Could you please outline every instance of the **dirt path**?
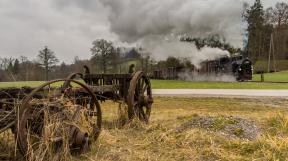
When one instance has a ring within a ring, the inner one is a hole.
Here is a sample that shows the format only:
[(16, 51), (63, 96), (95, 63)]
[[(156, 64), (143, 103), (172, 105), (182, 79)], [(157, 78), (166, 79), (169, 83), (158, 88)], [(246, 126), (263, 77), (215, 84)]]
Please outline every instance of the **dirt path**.
[(153, 89), (153, 95), (160, 96), (200, 96), (220, 96), (218, 97), (227, 96), (242, 96), (261, 97), (288, 97), (288, 90), (261, 90), (237, 89), (238, 90), (232, 89)]

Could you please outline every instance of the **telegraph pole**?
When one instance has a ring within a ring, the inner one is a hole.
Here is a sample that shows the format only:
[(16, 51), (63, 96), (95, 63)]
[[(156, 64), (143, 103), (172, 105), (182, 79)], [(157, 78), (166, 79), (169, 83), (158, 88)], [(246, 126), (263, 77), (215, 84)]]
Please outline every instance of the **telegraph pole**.
[(268, 60), (268, 68), (267, 72), (270, 73), (271, 59), (271, 55), (272, 53), (273, 63), (274, 72), (276, 72), (276, 65), (275, 54), (274, 39), (273, 33), (272, 32), (270, 42), (270, 46)]
[(271, 38), (272, 43), (271, 41), (272, 46), (271, 44), (272, 48), (273, 62), (274, 72), (277, 72), (276, 68), (276, 64), (275, 53), (274, 41), (274, 37), (272, 33), (272, 40)]

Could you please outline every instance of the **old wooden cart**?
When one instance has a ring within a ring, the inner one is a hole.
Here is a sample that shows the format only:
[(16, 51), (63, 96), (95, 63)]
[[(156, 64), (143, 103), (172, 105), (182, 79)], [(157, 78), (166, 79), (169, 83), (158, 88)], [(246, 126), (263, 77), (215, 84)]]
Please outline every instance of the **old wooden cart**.
[(100, 133), (102, 118), (101, 107), (99, 101), (111, 100), (127, 104), (128, 109), (127, 112), (128, 121), (136, 117), (141, 121), (148, 122), (150, 116), (151, 108), (153, 101), (150, 81), (144, 72), (140, 71), (128, 74), (91, 74), (86, 66), (85, 74), (77, 73), (70, 74), (69, 78), (50, 81), (36, 88), (27, 87), (0, 89), (0, 134), (10, 129), (15, 136), (17, 147), (23, 155), (33, 154), (45, 147), (44, 152), (49, 147), (68, 147), (73, 151), (81, 151), (89, 144), (97, 139)]
[(102, 101), (109, 100), (119, 101), (128, 104), (128, 118), (131, 120), (136, 116), (142, 121), (148, 122), (150, 116), (151, 108), (153, 102), (152, 91), (150, 81), (148, 77), (144, 72), (140, 71), (127, 74), (91, 74), (89, 68), (86, 66), (84, 66), (85, 70), (85, 74), (77, 73), (73, 73), (69, 75), (66, 82), (64, 83), (63, 88), (70, 88), (70, 82), (68, 81), (77, 78), (77, 77), (83, 80), (85, 83), (92, 91), (96, 96), (98, 100)]

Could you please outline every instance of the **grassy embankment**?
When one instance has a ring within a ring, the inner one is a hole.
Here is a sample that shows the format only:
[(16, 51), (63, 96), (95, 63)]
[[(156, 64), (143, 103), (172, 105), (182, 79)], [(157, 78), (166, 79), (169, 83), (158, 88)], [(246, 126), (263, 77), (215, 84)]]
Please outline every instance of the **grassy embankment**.
[(190, 82), (186, 81), (168, 80), (152, 80), (151, 84), (154, 89), (288, 89), (288, 83), (286, 84), (265, 83), (249, 82), (234, 82), (230, 83), (226, 82)]
[[(265, 83), (247, 82), (240, 82), (242, 83), (236, 82), (229, 83), (227, 82), (191, 82), (187, 81), (169, 80), (151, 80), (152, 88), (157, 89), (288, 89), (288, 83), (286, 84)], [(15, 87), (19, 87), (28, 86), (35, 87), (43, 83), (44, 82), (38, 81), (40, 82), (0, 82), (0, 88)]]
[[(280, 72), (270, 73), (265, 73), (264, 76), (264, 81), (271, 82), (288, 82), (288, 71), (284, 71)], [(260, 74), (256, 74), (253, 76), (253, 80), (258, 81), (262, 80), (261, 79), (261, 75)]]
[[(264, 160), (286, 160), (288, 157), (288, 112), (287, 108), (288, 100), (271, 98), (263, 99), (256, 99), (208, 98), (204, 99), (200, 98), (155, 98), (150, 122), (148, 125), (140, 123), (136, 121), (129, 125), (121, 126), (117, 126), (117, 109), (118, 105), (111, 102), (102, 103), (103, 115), (103, 128), (99, 140), (92, 146), (91, 150), (79, 156), (68, 158), (66, 160), (83, 161), (106, 161), (110, 160), (125, 161), (129, 160), (150, 161), (162, 160), (169, 161), (175, 160), (179, 161), (188, 160), (202, 161), (215, 160), (233, 160), (237, 161)], [(254, 134), (256, 138), (248, 139), (242, 137), (245, 133), (245, 126), (249, 126), (248, 131), (249, 136)], [(229, 136), (225, 133), (225, 129), (232, 126)], [(250, 128), (256, 128), (256, 131), (249, 131)], [(210, 118), (215, 118), (212, 122)], [(197, 123), (192, 126), (192, 122)]]
[[(269, 83), (253, 82), (230, 82), (232, 83), (226, 82), (191, 82), (187, 81), (169, 80), (152, 80), (152, 87), (156, 89), (181, 89), (185, 88), (198, 89), (288, 89), (288, 83), (286, 84)], [(270, 82), (288, 82), (288, 71), (282, 71), (284, 72), (270, 73), (264, 74), (264, 77), (265, 81)], [(253, 81), (259, 81), (261, 80), (261, 76), (260, 74), (256, 74), (254, 75), (253, 76)]]
[[(230, 82), (232, 83), (226, 82), (191, 82), (187, 81), (169, 80), (152, 80), (152, 84), (153, 88), (164, 89), (166, 88), (171, 89), (181, 89), (185, 88), (200, 89), (288, 89), (288, 83), (286, 84), (271, 83), (251, 82)], [(288, 71), (282, 71), (284, 72), (268, 73), (264, 74), (264, 77), (265, 81), (270, 82), (288, 82)], [(256, 74), (254, 75), (253, 76), (253, 81), (259, 81), (261, 80), (261, 76), (260, 74)]]
[[(214, 82), (192, 82), (188, 81), (170, 80), (151, 80), (152, 88), (157, 89), (181, 89), (185, 88), (198, 89), (288, 89), (288, 83), (286, 84), (269, 83), (247, 82)], [(288, 82), (288, 71), (284, 71), (282, 72), (272, 73), (268, 73), (264, 75), (265, 81), (280, 82)], [(34, 87), (39, 85), (44, 82), (38, 81), (33, 81), (31, 82), (0, 82), (0, 88), (11, 87), (33, 86)], [(252, 77), (254, 81), (260, 81), (260, 74), (256, 74)]]

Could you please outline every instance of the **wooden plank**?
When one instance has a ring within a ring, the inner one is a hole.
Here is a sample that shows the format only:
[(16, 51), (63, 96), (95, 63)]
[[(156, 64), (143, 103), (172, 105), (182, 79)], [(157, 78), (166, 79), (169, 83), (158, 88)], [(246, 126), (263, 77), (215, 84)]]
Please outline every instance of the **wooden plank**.
[(94, 93), (99, 93), (104, 92), (102, 93), (109, 92), (115, 92), (120, 89), (116, 86), (114, 85), (104, 85), (102, 86), (89, 86), (89, 87), (92, 91)]
[(89, 78), (94, 79), (104, 79), (106, 78), (109, 79), (107, 78), (112, 79), (132, 79), (132, 75), (130, 74), (87, 74), (89, 75), (84, 75), (84, 78), (87, 79)]
[[(111, 92), (115, 92), (119, 90), (119, 88), (117, 86), (113, 85), (105, 85), (101, 86), (88, 86), (93, 93), (102, 93)], [(70, 90), (72, 91), (70, 92), (79, 93), (77, 92), (83, 93), (87, 93), (87, 91), (83, 88), (74, 88)]]

